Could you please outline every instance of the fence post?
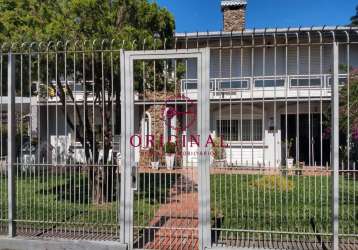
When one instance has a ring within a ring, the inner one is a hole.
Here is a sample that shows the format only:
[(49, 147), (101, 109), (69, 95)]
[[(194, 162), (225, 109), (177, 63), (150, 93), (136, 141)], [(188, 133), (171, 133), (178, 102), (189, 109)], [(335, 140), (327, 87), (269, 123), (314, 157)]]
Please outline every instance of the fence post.
[(338, 42), (334, 41), (333, 46), (333, 84), (331, 85), (332, 91), (331, 100), (332, 98), (332, 117), (331, 124), (332, 128), (331, 147), (331, 163), (333, 180), (332, 181), (332, 238), (332, 250), (339, 250), (339, 240), (338, 236), (339, 230), (339, 91), (338, 86), (339, 64), (339, 47)]
[(199, 149), (198, 162), (197, 168), (198, 174), (198, 184), (199, 206), (198, 210), (199, 216), (199, 249), (206, 249), (211, 247), (212, 240), (211, 237), (211, 219), (210, 210), (211, 206), (210, 199), (210, 159), (209, 154), (203, 153), (208, 149), (203, 145), (206, 145), (206, 141), (210, 133), (210, 104), (208, 104), (208, 100), (210, 100), (210, 88), (209, 84), (210, 80), (209, 70), (210, 66), (210, 51), (208, 48), (203, 50), (200, 60), (198, 58), (198, 66), (199, 72), (198, 77), (201, 81), (198, 82), (198, 132), (201, 141)]
[(134, 163), (134, 150), (130, 144), (130, 137), (134, 132), (134, 117), (133, 86), (131, 80), (133, 69), (133, 63), (127, 55), (124, 50), (121, 50), (121, 57), (120, 61), (121, 71), (121, 144), (121, 166), (122, 170), (121, 177), (120, 222), (120, 242), (127, 245), (127, 249), (133, 249), (133, 201), (134, 193), (132, 187), (132, 167)]
[(11, 51), (8, 54), (8, 104), (8, 146), (7, 168), (8, 174), (8, 223), (9, 237), (15, 237), (16, 233), (15, 214), (16, 209), (15, 184), (14, 168), (15, 158), (15, 137), (16, 133), (15, 116), (15, 60), (14, 56)]

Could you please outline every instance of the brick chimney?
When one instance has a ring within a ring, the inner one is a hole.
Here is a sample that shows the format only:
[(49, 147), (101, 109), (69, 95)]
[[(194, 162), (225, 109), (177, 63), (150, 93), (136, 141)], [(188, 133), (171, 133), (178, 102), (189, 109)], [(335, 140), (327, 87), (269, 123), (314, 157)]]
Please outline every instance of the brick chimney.
[(241, 31), (245, 29), (246, 17), (246, 12), (247, 0), (222, 0), (221, 3), (221, 7), (223, 14), (223, 30), (226, 32), (237, 31)]

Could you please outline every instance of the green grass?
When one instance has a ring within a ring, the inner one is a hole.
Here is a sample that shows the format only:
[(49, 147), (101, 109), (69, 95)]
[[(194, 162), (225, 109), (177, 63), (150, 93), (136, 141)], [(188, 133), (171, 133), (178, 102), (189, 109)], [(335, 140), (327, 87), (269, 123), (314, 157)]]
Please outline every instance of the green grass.
[[(229, 229), (254, 230), (277, 231), (304, 232), (310, 232), (331, 233), (331, 177), (323, 176), (290, 176), (286, 177), (276, 176), (270, 176), (270, 181), (259, 182), (261, 178), (268, 178), (258, 175), (230, 174), (217, 174), (211, 176), (211, 200), (213, 216), (223, 217), (223, 221), (220, 228)], [(358, 210), (356, 206), (358, 205), (358, 182), (353, 180), (352, 176), (349, 178), (340, 176), (340, 233), (352, 233), (358, 230)], [(282, 185), (282, 178), (287, 179), (287, 184)], [(316, 228), (314, 231), (312, 221)]]
[[(216, 174), (211, 176), (211, 204), (213, 216), (222, 217), (223, 221), (218, 227), (222, 229), (278, 231), (331, 233), (331, 177), (323, 176), (291, 176), (285, 177), (273, 176), (263, 179), (263, 175), (229, 174)], [(99, 205), (93, 204), (89, 189), (87, 176), (82, 173), (72, 174), (70, 179), (68, 174), (56, 174), (43, 175), (39, 173), (35, 176), (27, 174), (17, 178), (17, 218), (19, 227), (26, 226), (42, 229), (54, 227), (60, 228), (65, 224), (70, 228), (91, 228), (115, 232), (118, 228), (117, 219), (118, 204), (114, 196), (111, 202)], [(147, 226), (161, 204), (168, 202), (169, 192), (175, 181), (181, 175), (171, 174), (147, 174), (139, 175), (139, 190), (135, 192), (134, 203), (134, 224), (139, 228)], [(340, 233), (347, 234), (358, 231), (358, 182), (351, 177), (340, 176)], [(0, 180), (0, 219), (7, 219), (7, 189), (5, 180), (3, 176)], [(312, 221), (315, 226), (316, 230), (313, 229)], [(287, 181), (282, 181), (283, 177)]]
[[(66, 228), (80, 229), (84, 228), (109, 231), (116, 231), (118, 228), (118, 215), (119, 208), (116, 196), (115, 183), (113, 186), (113, 196), (110, 201), (100, 204), (94, 204), (89, 186), (94, 184), (89, 183), (87, 174), (83, 173), (71, 173), (67, 172), (66, 174), (48, 174), (36, 173), (36, 175), (28, 173), (24, 173), (16, 179), (17, 198), (16, 213), (16, 218), (18, 227), (28, 227), (40, 229), (45, 229), (54, 227), (59, 228), (63, 228), (66, 223)], [(135, 193), (135, 201), (139, 201), (140, 205), (135, 207), (134, 216), (136, 225), (146, 225), (151, 218), (149, 211), (153, 214), (159, 206), (160, 202), (152, 197), (159, 197), (159, 194), (150, 193), (144, 187), (144, 182), (140, 181), (140, 192)], [(7, 189), (4, 176), (0, 181), (1, 188), (0, 189), (0, 219), (7, 219)], [(150, 178), (145, 174), (141, 174), (140, 180), (144, 180)], [(153, 188), (156, 185), (162, 185), (162, 183), (158, 182), (152, 185)], [(156, 190), (161, 190), (158, 186)]]

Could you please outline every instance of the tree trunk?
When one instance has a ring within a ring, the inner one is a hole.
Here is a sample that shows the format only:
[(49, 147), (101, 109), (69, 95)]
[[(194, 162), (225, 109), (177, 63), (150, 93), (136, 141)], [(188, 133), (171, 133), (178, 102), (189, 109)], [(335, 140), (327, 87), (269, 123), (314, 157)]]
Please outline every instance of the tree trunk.
[(90, 186), (92, 189), (92, 202), (95, 204), (102, 204), (112, 202), (115, 198), (116, 187), (114, 185), (116, 182), (116, 178), (115, 174), (116, 174), (117, 167), (113, 166), (94, 166), (92, 169)]

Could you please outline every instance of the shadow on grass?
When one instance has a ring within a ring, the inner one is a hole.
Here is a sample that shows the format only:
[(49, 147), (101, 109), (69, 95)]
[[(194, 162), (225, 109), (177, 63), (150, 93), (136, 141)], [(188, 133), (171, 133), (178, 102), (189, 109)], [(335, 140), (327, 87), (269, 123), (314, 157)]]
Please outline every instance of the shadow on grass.
[(139, 188), (135, 195), (140, 198), (147, 200), (151, 204), (153, 204), (169, 202), (168, 198), (170, 194), (170, 190), (175, 184), (177, 180), (181, 175), (179, 174), (157, 173), (140, 173), (139, 176)]
[[(53, 182), (50, 188), (46, 189), (42, 189), (37, 192), (38, 194), (53, 195), (60, 201), (65, 201), (78, 204), (87, 204), (92, 203), (93, 197), (92, 190), (95, 185), (93, 178), (89, 178), (88, 172), (79, 171), (69, 173), (57, 175), (57, 178), (53, 179)], [(163, 203), (165, 201), (165, 197), (169, 197), (170, 188), (172, 187), (177, 179), (181, 175), (177, 174), (155, 173), (140, 173), (138, 177), (139, 185), (139, 189), (135, 193), (136, 196), (146, 200), (151, 204)], [(108, 202), (114, 202), (118, 200), (120, 196), (120, 175), (115, 174), (112, 176), (110, 175), (106, 176), (105, 181), (102, 182), (99, 187), (106, 194), (105, 201)], [(61, 183), (57, 185), (56, 183)]]

